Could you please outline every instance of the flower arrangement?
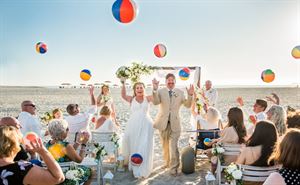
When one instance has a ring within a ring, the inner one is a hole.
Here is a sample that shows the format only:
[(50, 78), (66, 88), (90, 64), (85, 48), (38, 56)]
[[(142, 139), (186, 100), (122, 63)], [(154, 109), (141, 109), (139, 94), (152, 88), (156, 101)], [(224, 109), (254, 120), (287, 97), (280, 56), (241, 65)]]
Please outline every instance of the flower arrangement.
[(47, 124), (53, 119), (53, 115), (51, 113), (47, 112), (45, 112), (41, 118), (40, 116), (41, 121), (45, 124)]
[(81, 183), (86, 182), (91, 175), (91, 169), (84, 166), (75, 166), (77, 167), (71, 166), (73, 167), (69, 166), (71, 167), (68, 170), (64, 171), (65, 179), (65, 181), (60, 185), (74, 185), (83, 184)]
[(218, 143), (214, 145), (212, 149), (212, 155), (217, 157), (219, 158), (221, 163), (225, 162), (224, 161), (223, 153), (225, 152), (225, 149), (224, 149), (222, 144), (220, 143)]
[(95, 149), (93, 151), (94, 155), (95, 153), (95, 158), (96, 160), (100, 160), (101, 158), (102, 157), (106, 155), (108, 155), (108, 154), (105, 149), (106, 148), (98, 143), (94, 143)]
[(106, 104), (111, 98), (111, 96), (109, 95), (104, 95), (103, 94), (102, 99)]
[(231, 183), (232, 184), (242, 185), (243, 184), (242, 181), (242, 172), (236, 164), (232, 163), (224, 170), (225, 174), (225, 179)]
[(145, 65), (141, 63), (139, 63), (133, 62), (131, 66), (129, 67), (123, 66), (118, 69), (116, 73), (116, 76), (122, 80), (123, 82), (125, 78), (126, 79), (130, 79), (132, 83), (136, 83), (136, 82), (140, 81), (141, 74), (142, 75), (148, 75), (152, 73), (154, 69), (153, 67)]
[(121, 66), (116, 72), (117, 79), (118, 78), (122, 79), (122, 78), (126, 79), (130, 78), (131, 74), (131, 72), (130, 68), (125, 66)]
[(120, 139), (117, 133), (113, 133), (113, 135), (112, 135), (110, 140), (113, 142), (116, 148), (119, 148), (119, 141)]

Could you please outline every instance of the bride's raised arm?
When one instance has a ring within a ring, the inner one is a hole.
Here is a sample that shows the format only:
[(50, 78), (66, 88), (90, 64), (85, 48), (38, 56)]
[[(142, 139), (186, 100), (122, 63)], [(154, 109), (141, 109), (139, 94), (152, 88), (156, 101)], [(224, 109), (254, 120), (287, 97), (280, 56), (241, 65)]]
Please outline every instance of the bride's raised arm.
[(153, 96), (151, 95), (147, 96), (146, 97), (148, 102), (153, 102)]
[(130, 103), (131, 103), (133, 97), (132, 96), (128, 96), (126, 93), (125, 80), (123, 83), (122, 81), (121, 95), (124, 100)]

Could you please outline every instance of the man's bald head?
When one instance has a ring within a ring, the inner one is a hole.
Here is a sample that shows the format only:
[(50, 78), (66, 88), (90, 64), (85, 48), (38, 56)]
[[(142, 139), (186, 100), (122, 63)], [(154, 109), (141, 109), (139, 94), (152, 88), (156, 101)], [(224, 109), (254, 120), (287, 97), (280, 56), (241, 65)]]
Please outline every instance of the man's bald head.
[(0, 119), (0, 126), (12, 126), (17, 128), (18, 129), (22, 128), (21, 127), (20, 123), (19, 122), (16, 118), (12, 117), (4, 117)]
[(209, 80), (208, 79), (205, 83), (206, 90), (210, 90), (212, 86), (212, 82)]
[(21, 103), (21, 108), (23, 112), (27, 112), (33, 115), (35, 114), (36, 107), (34, 103), (32, 101), (28, 100), (24, 101)]

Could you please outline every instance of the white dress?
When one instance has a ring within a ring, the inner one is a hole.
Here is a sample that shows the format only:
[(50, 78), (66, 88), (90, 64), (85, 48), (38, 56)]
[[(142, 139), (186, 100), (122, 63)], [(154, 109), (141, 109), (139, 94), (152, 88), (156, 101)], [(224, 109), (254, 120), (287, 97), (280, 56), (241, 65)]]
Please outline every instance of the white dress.
[[(154, 131), (153, 126), (153, 122), (150, 117), (148, 112), (149, 104), (145, 97), (143, 103), (138, 103), (134, 97), (131, 103), (131, 114), (126, 126), (123, 140), (122, 145), (122, 153), (125, 159), (129, 160), (129, 170), (133, 170), (133, 175), (137, 178), (142, 177), (146, 178), (151, 174), (153, 166), (153, 135)], [(137, 153), (141, 155), (143, 159), (141, 166), (136, 166), (132, 165), (130, 161), (131, 155)]]

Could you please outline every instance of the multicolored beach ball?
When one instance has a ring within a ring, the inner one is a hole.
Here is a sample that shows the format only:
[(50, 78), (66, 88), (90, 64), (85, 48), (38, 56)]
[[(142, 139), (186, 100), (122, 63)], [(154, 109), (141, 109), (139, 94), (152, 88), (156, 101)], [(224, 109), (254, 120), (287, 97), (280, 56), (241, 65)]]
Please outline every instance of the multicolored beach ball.
[(190, 69), (186, 67), (182, 69), (179, 71), (179, 76), (181, 80), (188, 80), (190, 75)]
[(29, 132), (25, 135), (24, 139), (26, 144), (30, 144), (28, 143), (33, 142), (37, 140), (38, 139), (38, 135), (34, 132)]
[(271, 69), (268, 69), (264, 70), (261, 74), (261, 78), (264, 82), (268, 83), (272, 82), (275, 78), (275, 74)]
[(137, 11), (136, 6), (134, 1), (130, 0), (116, 0), (112, 7), (112, 13), (115, 19), (120, 22), (123, 23), (130, 23), (136, 17)]
[(204, 141), (203, 141), (206, 146), (207, 146), (213, 141), (209, 138), (205, 138)]
[(86, 69), (83, 69), (80, 73), (80, 78), (85, 81), (86, 81), (90, 80), (91, 76), (92, 76), (90, 70)]
[(167, 52), (166, 46), (162, 44), (157, 44), (154, 48), (154, 52), (155, 56), (159, 57), (157, 58), (162, 58), (166, 56)]
[(142, 164), (143, 160), (143, 158), (140, 154), (136, 153), (132, 155), (131, 158), (131, 164), (135, 166), (140, 166)]
[(292, 55), (295, 59), (300, 59), (300, 45), (295, 47), (294, 47), (291, 53)]
[(46, 44), (42, 42), (38, 42), (36, 45), (36, 51), (41, 54), (43, 54), (47, 52), (47, 45)]

